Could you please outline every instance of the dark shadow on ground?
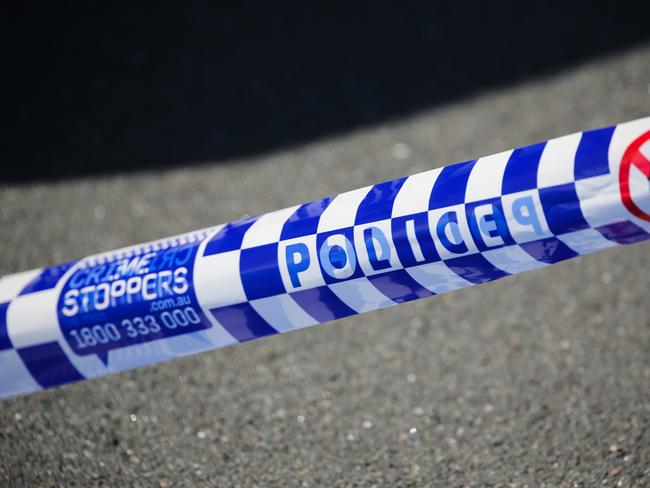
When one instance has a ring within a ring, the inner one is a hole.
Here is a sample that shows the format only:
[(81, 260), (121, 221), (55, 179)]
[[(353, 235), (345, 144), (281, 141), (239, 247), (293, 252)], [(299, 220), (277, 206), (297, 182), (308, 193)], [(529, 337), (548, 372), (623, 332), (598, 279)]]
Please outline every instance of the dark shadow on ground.
[(14, 182), (61, 178), (225, 160), (288, 146), (399, 117), (484, 90), (544, 74), (650, 39), (646, 17), (620, 3), (548, 6), (543, 2), (482, 2), (474, 6), (467, 2), (298, 2), (290, 3), (230, 1), (226, 2), (179, 2), (175, 7), (131, 5), (123, 10), (109, 2), (72, 8), (53, 2), (19, 12), (5, 12), (4, 102), (3, 107), (2, 180)]

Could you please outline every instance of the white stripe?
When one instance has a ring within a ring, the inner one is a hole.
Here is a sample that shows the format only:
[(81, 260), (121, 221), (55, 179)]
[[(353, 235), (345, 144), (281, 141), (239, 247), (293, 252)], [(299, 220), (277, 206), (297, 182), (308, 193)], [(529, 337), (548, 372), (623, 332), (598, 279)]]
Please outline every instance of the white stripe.
[(7, 332), (15, 348), (20, 348), (58, 340), (59, 334), (58, 318), (57, 313), (58, 290), (51, 289), (20, 296), (13, 300), (10, 304), (7, 311)]
[(511, 274), (521, 273), (526, 271), (543, 267), (548, 265), (535, 259), (518, 245), (513, 245), (501, 248), (485, 251), (481, 253), (486, 259), (496, 267)]
[(607, 239), (595, 229), (586, 229), (557, 236), (557, 238), (563, 242), (574, 251), (582, 255), (591, 253), (603, 249), (616, 246), (616, 243)]
[(507, 163), (513, 151), (511, 150), (478, 159), (473, 168), (468, 179), (465, 196), (466, 202), (478, 201), (493, 198), (500, 197), (502, 193), (502, 187), (503, 177)]
[(437, 294), (441, 294), (450, 291), (472, 286), (473, 284), (458, 275), (447, 267), (444, 262), (437, 262), (420, 265), (406, 269), (410, 276), (418, 282), (422, 286)]
[(288, 219), (296, 210), (299, 206), (294, 206), (277, 211), (265, 214), (259, 217), (245, 233), (242, 243), (242, 248), (248, 248), (276, 242), (279, 241), (283, 226)]
[(354, 226), (357, 210), (359, 205), (373, 186), (366, 187), (337, 195), (320, 216), (317, 232), (325, 232)]
[(241, 250), (236, 250), (197, 258), (194, 270), (194, 283), (198, 301), (201, 306), (208, 309), (247, 301), (239, 271), (240, 256)]
[(286, 294), (283, 294), (275, 296), (251, 301), (250, 304), (259, 314), (259, 315), (275, 329), (282, 332), (305, 327), (319, 323), (302, 308), (298, 305), (292, 297)]
[(596, 227), (625, 220), (629, 220), (632, 215), (628, 212), (622, 204), (618, 182), (613, 178), (611, 174), (583, 179), (576, 181), (576, 192), (580, 201), (580, 205), (584, 218), (591, 227)]
[[(209, 309), (216, 307), (213, 302), (221, 300), (237, 301), (238, 302), (245, 301), (245, 296), (239, 272), (239, 251), (235, 251), (238, 256), (232, 256), (227, 260), (228, 272), (219, 268), (219, 259), (209, 259), (221, 255), (203, 256), (207, 243), (225, 226), (221, 225), (214, 228), (206, 234), (198, 248), (194, 266), (194, 287), (198, 302), (204, 314), (211, 323), (213, 327), (194, 333), (206, 339), (216, 347), (221, 347), (239, 342), (219, 323)], [(231, 288), (230, 296), (223, 296), (223, 288)], [(216, 288), (220, 286), (222, 290)]]
[(537, 177), (538, 187), (541, 188), (566, 184), (574, 181), (574, 176), (575, 156), (583, 133), (576, 133), (570, 135), (550, 140), (546, 143), (539, 163)]
[(5, 276), (0, 279), (0, 303), (8, 302), (14, 298), (34, 279), (41, 273), (42, 269), (38, 269)]
[(428, 211), (430, 197), (434, 184), (443, 168), (436, 169), (409, 176), (405, 181), (394, 200), (392, 212), (392, 217), (397, 217), (419, 213)]
[(329, 285), (329, 287), (344, 303), (357, 312), (361, 313), (388, 307), (396, 304), (382, 293), (364, 277), (356, 279)]

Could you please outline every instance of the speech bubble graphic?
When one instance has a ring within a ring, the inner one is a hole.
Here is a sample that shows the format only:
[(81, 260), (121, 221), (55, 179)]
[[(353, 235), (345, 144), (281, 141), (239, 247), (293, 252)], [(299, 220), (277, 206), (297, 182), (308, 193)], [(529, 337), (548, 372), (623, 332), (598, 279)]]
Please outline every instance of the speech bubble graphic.
[(204, 316), (195, 294), (192, 274), (198, 243), (186, 243), (148, 252), (140, 250), (127, 257), (113, 259), (80, 267), (65, 283), (60, 296), (57, 311), (62, 332), (72, 350), (79, 355), (95, 354), (104, 364), (108, 366), (108, 354), (111, 350), (194, 332), (211, 327), (210, 321)]

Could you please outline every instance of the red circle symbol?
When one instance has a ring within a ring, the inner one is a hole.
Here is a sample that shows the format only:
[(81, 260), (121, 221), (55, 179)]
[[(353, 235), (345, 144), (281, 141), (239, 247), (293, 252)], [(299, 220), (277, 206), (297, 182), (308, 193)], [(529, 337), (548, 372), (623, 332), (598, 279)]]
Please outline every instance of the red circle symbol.
[(639, 207), (632, 199), (630, 191), (630, 172), (633, 165), (648, 179), (650, 184), (650, 160), (641, 152), (641, 148), (646, 142), (650, 140), (650, 131), (649, 130), (632, 142), (625, 152), (622, 158), (619, 175), (619, 181), (622, 201), (626, 208), (634, 215), (639, 218), (650, 222), (650, 215)]

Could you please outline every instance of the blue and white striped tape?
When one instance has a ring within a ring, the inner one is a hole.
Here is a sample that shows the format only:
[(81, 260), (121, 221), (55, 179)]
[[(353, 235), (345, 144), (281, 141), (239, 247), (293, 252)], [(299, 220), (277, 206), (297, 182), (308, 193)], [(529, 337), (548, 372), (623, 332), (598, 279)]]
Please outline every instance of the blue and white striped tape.
[(487, 282), (621, 244), (629, 244), (650, 238), (650, 117), (608, 128), (584, 132), (383, 183), (225, 225), (99, 255), (66, 264), (3, 277), (0, 281), (0, 397), (9, 397), (262, 337)]

